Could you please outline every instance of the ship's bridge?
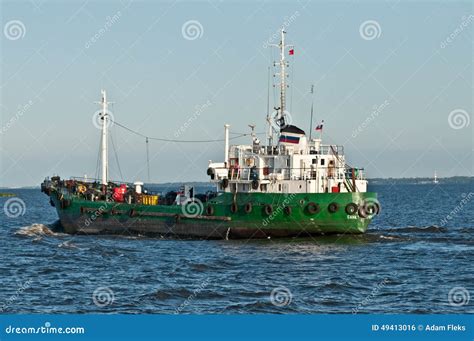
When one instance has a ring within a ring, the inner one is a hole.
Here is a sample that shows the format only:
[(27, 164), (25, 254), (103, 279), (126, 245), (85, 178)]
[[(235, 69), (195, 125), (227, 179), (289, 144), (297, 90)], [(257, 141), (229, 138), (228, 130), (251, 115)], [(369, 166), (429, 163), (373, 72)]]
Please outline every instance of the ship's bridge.
[(309, 142), (304, 131), (294, 126), (290, 126), (282, 130), (278, 145), (274, 146), (261, 146), (258, 139), (253, 139), (252, 145), (229, 145), (227, 162), (219, 163), (209, 163), (208, 174), (218, 187), (218, 191), (231, 192), (310, 193), (366, 191), (366, 183), (362, 169), (351, 169), (346, 165), (343, 146), (337, 145), (321, 145), (321, 139), (313, 139)]

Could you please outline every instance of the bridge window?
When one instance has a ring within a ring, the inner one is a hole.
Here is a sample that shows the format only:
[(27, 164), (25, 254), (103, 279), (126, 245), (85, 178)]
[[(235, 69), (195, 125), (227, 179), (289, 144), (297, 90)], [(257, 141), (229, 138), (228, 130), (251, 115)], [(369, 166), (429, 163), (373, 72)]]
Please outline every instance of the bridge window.
[(323, 166), (325, 165), (325, 159), (322, 158), (320, 163), (322, 167)]

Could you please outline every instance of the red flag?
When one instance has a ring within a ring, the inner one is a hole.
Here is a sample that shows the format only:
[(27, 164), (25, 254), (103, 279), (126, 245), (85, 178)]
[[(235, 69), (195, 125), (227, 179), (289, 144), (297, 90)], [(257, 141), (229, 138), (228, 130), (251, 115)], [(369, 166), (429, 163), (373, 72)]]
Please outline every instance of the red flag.
[(294, 55), (294, 49), (290, 49), (289, 51), (289, 55)]
[(322, 131), (323, 129), (324, 120), (322, 120), (322, 122), (318, 125), (316, 126), (315, 130), (318, 131)]

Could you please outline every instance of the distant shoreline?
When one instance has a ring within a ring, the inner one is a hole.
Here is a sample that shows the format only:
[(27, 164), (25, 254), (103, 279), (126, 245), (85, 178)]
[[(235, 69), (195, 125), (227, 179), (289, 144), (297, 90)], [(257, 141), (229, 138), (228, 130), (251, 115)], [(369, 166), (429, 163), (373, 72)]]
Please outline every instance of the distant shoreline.
[[(411, 184), (415, 185), (432, 183), (434, 178), (422, 177), (413, 177), (411, 178), (368, 178), (369, 185), (398, 184)], [(454, 176), (452, 177), (438, 178), (439, 184), (461, 184), (474, 183), (474, 176)], [(210, 182), (206, 181), (190, 181), (186, 182), (175, 182), (155, 183), (145, 184), (150, 187), (159, 186), (169, 186), (167, 187), (179, 186), (183, 184), (187, 184), (195, 186), (207, 186), (211, 184)], [(0, 191), (6, 190), (25, 189), (38, 189), (41, 187), (39, 186), (8, 187), (0, 187)]]

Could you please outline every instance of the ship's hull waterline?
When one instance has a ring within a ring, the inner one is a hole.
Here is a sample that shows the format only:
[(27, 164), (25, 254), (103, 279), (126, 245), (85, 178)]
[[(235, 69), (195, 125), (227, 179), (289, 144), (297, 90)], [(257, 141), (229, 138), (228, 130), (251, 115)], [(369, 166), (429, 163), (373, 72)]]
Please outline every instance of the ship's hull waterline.
[[(203, 204), (191, 203), (186, 206), (172, 205), (144, 205), (99, 201), (88, 201), (75, 196), (63, 196), (53, 190), (50, 194), (52, 204), (56, 207), (64, 232), (71, 234), (110, 234), (178, 237), (206, 239), (228, 239), (282, 237), (301, 237), (325, 234), (359, 234), (365, 232), (371, 220), (371, 215), (360, 214), (366, 202), (376, 202), (376, 194), (371, 192), (360, 193), (270, 194), (255, 193), (251, 194), (223, 194)], [(352, 211), (348, 211), (347, 205), (352, 205)]]

